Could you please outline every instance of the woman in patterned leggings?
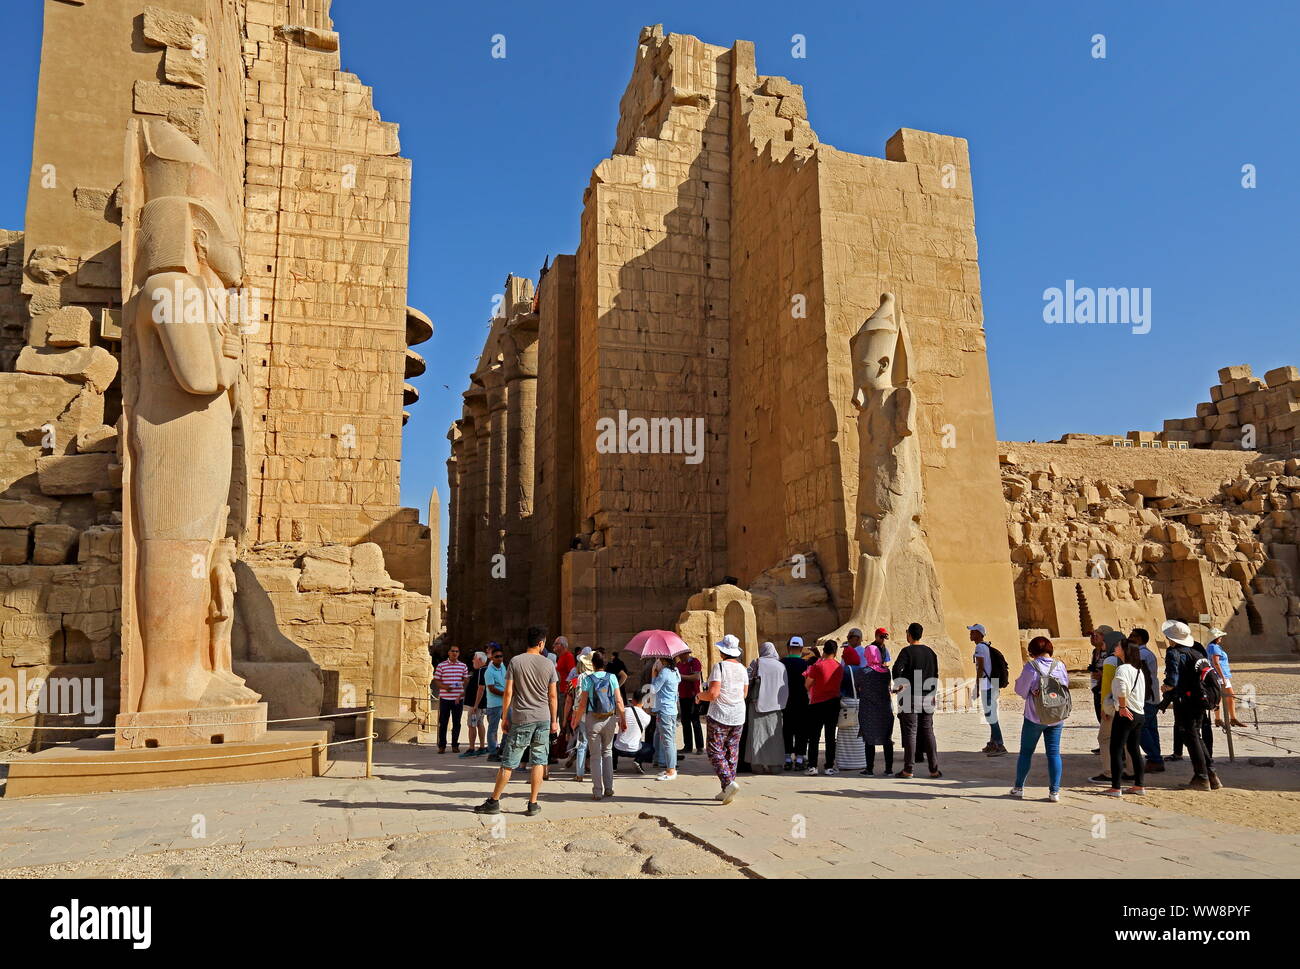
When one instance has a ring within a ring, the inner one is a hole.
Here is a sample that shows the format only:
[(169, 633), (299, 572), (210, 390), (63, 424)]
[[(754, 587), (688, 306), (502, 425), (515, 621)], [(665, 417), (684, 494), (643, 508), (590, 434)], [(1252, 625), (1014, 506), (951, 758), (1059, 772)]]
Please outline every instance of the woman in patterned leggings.
[(745, 720), (745, 703), (749, 682), (748, 674), (740, 659), (742, 652), (737, 636), (729, 634), (715, 645), (723, 659), (713, 666), (706, 689), (699, 694), (698, 700), (709, 703), (707, 719), (707, 754), (722, 787), (716, 798), (726, 804), (733, 800), (739, 788), (735, 778), (738, 764), (742, 732)]

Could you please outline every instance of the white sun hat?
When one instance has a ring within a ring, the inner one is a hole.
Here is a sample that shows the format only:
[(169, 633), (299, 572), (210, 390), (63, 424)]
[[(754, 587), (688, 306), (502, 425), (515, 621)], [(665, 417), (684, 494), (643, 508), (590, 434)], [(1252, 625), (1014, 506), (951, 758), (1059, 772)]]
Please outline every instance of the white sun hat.
[(714, 645), (723, 655), (731, 657), (737, 657), (741, 656), (742, 652), (738, 638), (732, 634), (727, 634), (719, 641)]
[(1162, 625), (1162, 635), (1170, 641), (1178, 645), (1189, 646), (1194, 642), (1190, 629), (1187, 624), (1176, 620), (1169, 620)]

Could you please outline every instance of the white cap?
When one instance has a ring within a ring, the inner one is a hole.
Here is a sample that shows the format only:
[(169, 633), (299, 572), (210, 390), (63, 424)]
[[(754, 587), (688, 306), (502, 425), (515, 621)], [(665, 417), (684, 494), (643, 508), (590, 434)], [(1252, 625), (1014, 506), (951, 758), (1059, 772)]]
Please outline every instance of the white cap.
[(1190, 646), (1194, 641), (1190, 629), (1187, 624), (1176, 620), (1169, 620), (1162, 625), (1162, 635), (1171, 642), (1184, 646)]
[(970, 631), (976, 631), (983, 635), (987, 632), (985, 628), (982, 624), (976, 624), (966, 627)]
[(788, 647), (803, 647), (804, 641), (802, 637), (798, 636), (794, 636), (789, 639)]
[(714, 645), (723, 655), (731, 657), (739, 657), (742, 653), (738, 638), (732, 634), (727, 634), (719, 641)]

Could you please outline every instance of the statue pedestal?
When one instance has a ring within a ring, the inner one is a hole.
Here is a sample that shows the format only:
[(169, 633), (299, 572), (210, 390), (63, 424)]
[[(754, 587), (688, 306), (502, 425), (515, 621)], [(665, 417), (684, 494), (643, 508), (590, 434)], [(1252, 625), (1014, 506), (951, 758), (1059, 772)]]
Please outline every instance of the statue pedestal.
[(262, 702), (245, 706), (140, 712), (118, 715), (115, 722), (115, 749), (138, 749), (256, 742), (266, 734), (268, 703)]
[(328, 744), (333, 738), (331, 725), (299, 729), (271, 731), (257, 741), (166, 748), (114, 749), (112, 734), (79, 740), (12, 761), (4, 793), (5, 798), (155, 789), (194, 785), (321, 776), (330, 768)]

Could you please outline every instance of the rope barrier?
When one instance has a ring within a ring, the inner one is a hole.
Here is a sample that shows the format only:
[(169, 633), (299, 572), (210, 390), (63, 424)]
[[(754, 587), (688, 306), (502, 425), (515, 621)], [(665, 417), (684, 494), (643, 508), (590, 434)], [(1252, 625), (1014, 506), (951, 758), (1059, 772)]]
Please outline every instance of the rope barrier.
[[(122, 730), (137, 730), (160, 729), (175, 727), (201, 727), (250, 725), (305, 721), (341, 717), (362, 716), (366, 714), (368, 708), (360, 708), (355, 711), (331, 714), (292, 718), (285, 718), (251, 721), (229, 721), (206, 723), (190, 723), (133, 725), (118, 727), (109, 725), (85, 726), (32, 725), (11, 722), (0, 723), (0, 729), (9, 728), (24, 730), (94, 730), (102, 732)], [(74, 714), (63, 714), (70, 717)]]
[[(81, 766), (96, 767), (112, 767), (137, 765), (146, 766), (169, 763), (200, 762), (255, 756), (265, 756), (269, 754), (280, 754), (305, 750), (316, 750), (349, 743), (371, 741), (378, 736), (372, 733), (370, 736), (316, 745), (259, 751), (252, 751), (236, 754), (197, 758), (162, 759), (139, 761), (124, 761), (108, 760), (87, 762), (67, 761), (60, 760), (54, 761), (36, 762), (39, 766), (46, 767)], [(9, 763), (26, 763), (20, 760)]]
[(369, 693), (372, 698), (390, 698), (428, 702), (432, 702), (433, 697), (424, 697), (404, 696)]

